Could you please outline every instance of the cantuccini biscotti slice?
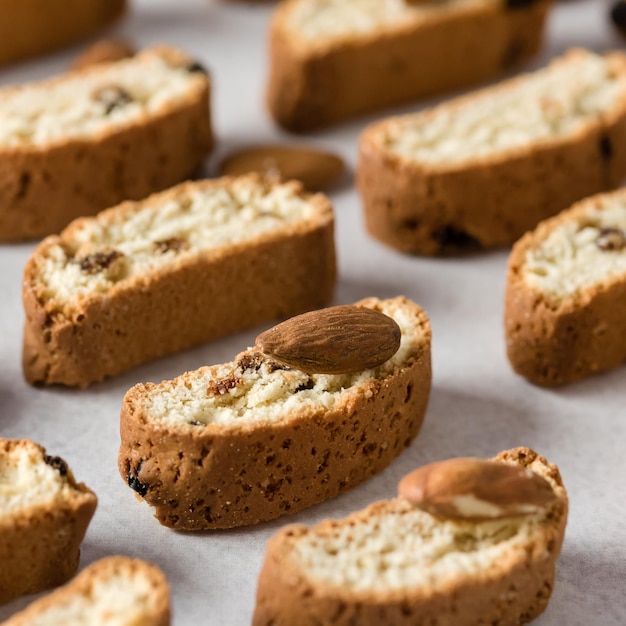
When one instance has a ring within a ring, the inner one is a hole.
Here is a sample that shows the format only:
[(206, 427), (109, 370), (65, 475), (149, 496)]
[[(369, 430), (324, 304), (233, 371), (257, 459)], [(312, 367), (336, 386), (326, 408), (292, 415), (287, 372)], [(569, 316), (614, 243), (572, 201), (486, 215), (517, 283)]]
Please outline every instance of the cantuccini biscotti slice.
[(138, 203), (126, 202), (94, 217), (76, 220), (61, 235), (48, 237), (35, 250), (26, 265), (23, 292), (26, 315), (23, 360), (24, 375), (30, 383), (84, 386), (127, 370), (138, 364), (266, 321), (322, 306), (332, 298), (335, 283), (334, 222), (332, 207), (326, 196), (305, 194), (298, 183), (269, 183), (253, 175), (182, 184)]
[(293, 131), (307, 131), (367, 112), (443, 91), (477, 83), (496, 76), (510, 66), (534, 54), (540, 46), (545, 18), (552, 1), (548, 0), (517, 2), (506, 0), (450, 0), (417, 3), (406, 0), (288, 0), (279, 4), (272, 21), (270, 32), (270, 73), (267, 98), (271, 113), (282, 126)]
[(170, 626), (170, 593), (166, 578), (159, 568), (142, 560), (119, 556), (101, 559), (85, 569), (66, 586), (34, 602), (25, 609), (4, 622), (2, 626)]
[(585, 199), (557, 216), (543, 222), (516, 243), (509, 258), (505, 310), (505, 327), (508, 356), (515, 371), (534, 383), (545, 386), (554, 386), (575, 381), (626, 363), (626, 220), (626, 190)]
[[(258, 585), (254, 626), (376, 625), (415, 626), (440, 623), (449, 626), (475, 626), (479, 624), (519, 625), (531, 621), (545, 609), (554, 585), (555, 565), (563, 540), (569, 503), (557, 468), (526, 447), (501, 452), (492, 463), (471, 459), (457, 460), (426, 466), (401, 481), (399, 498), (376, 503), (339, 521), (327, 520), (311, 528), (301, 525), (286, 526), (269, 541)], [(402, 494), (418, 497), (419, 505), (435, 505), (430, 514)]]
[(0, 603), (5, 603), (23, 594), (34, 593), (64, 583), (75, 573), (79, 563), (80, 546), (96, 507), (97, 499), (94, 493), (81, 483), (77, 483), (70, 469), (61, 458), (47, 455), (44, 448), (29, 440), (0, 440)]
[(375, 237), (400, 251), (427, 255), (453, 252), (478, 247), (488, 248), (509, 245), (543, 219), (556, 213), (583, 197), (618, 186), (626, 174), (626, 55), (620, 52), (599, 55), (583, 50), (572, 50), (543, 69), (416, 114), (386, 119), (369, 127), (361, 137), (358, 179), (368, 231)]
[(195, 172), (211, 148), (213, 142), (208, 101), (210, 82), (203, 68), (180, 50), (157, 46), (130, 58), (89, 67), (37, 83), (0, 89), (0, 243), (38, 237), (57, 232), (78, 216), (90, 215), (127, 199), (139, 199), (186, 179)]
[[(418, 434), (427, 404), (431, 379), (430, 351), (431, 333), (428, 318), (417, 305), (401, 297), (390, 300), (367, 299), (348, 309), (367, 309), (385, 322), (344, 324), (336, 318), (328, 325), (325, 315), (343, 307), (333, 307), (307, 321), (307, 331), (271, 350), (292, 363), (279, 362), (254, 348), (240, 354), (233, 362), (200, 369), (159, 384), (137, 385), (126, 394), (121, 413), (120, 475), (154, 510), (162, 525), (189, 530), (226, 528), (261, 522), (311, 506), (352, 487), (386, 467)], [(380, 337), (385, 336), (389, 316), (397, 323), (400, 346), (392, 357), (374, 367), (369, 359), (373, 352), (379, 357)], [(352, 336), (352, 347), (331, 330), (343, 326)], [(345, 373), (318, 373), (340, 369)], [(271, 344), (272, 333), (262, 345)], [(290, 349), (302, 345), (300, 353)], [(324, 332), (315, 335), (316, 326)]]
[(38, 0), (3, 0), (0, 24), (0, 65), (37, 55), (69, 45), (87, 37), (116, 20), (123, 14), (126, 8), (126, 0), (57, 0), (53, 2)]

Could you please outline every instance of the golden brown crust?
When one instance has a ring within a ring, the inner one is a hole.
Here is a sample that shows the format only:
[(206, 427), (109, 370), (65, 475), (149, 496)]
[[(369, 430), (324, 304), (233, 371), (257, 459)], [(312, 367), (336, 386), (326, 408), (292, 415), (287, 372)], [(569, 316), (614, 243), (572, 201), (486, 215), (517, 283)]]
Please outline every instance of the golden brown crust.
[[(626, 101), (621, 100), (601, 117), (591, 120), (576, 134), (520, 149), (499, 152), (489, 157), (437, 167), (417, 163), (381, 148), (379, 136), (390, 119), (375, 124), (366, 129), (361, 138), (357, 177), (368, 231), (371, 235), (395, 249), (411, 254), (432, 255), (461, 252), (477, 248), (495, 248), (509, 245), (542, 220), (566, 208), (579, 199), (620, 185), (626, 172)], [(626, 79), (626, 55), (613, 52), (609, 57), (617, 72)], [(443, 106), (460, 107), (476, 96), (471, 94)], [(492, 89), (506, 89), (511, 81)], [(513, 82), (526, 80), (524, 75)]]
[(417, 25), (405, 24), (381, 33), (350, 36), (308, 49), (295, 32), (291, 32), (286, 22), (294, 2), (283, 2), (277, 8), (271, 24), (270, 37), (270, 75), (267, 93), (268, 106), (276, 121), (288, 130), (299, 132), (307, 131), (361, 114), (433, 94), (481, 82), (499, 74), (507, 68), (536, 53), (541, 42), (544, 21), (552, 0), (540, 0), (522, 8), (510, 11), (496, 4), (489, 6), (469, 6), (464, 11), (446, 12), (437, 20), (427, 20)]
[[(377, 626), (382, 623), (397, 626), (421, 626), (444, 623), (448, 626), (474, 626), (478, 624), (498, 624), (504, 626), (515, 626), (531, 621), (545, 609), (554, 585), (555, 565), (563, 539), (567, 517), (567, 497), (557, 469), (531, 450), (519, 448), (498, 454), (497, 460), (519, 463), (555, 480), (558, 497), (550, 522), (541, 537), (524, 551), (512, 552), (481, 576), (459, 575), (437, 591), (427, 587), (409, 589), (362, 591), (326, 585), (323, 581), (310, 579), (290, 557), (291, 546), (310, 529), (301, 525), (288, 525), (271, 538), (267, 546), (265, 559), (259, 578), (253, 626), (312, 626), (320, 624), (331, 626)], [(326, 528), (376, 516), (380, 512), (391, 511), (401, 505), (399, 500), (377, 502), (341, 521), (326, 520), (315, 528), (321, 532)]]
[(51, 2), (44, 0), (3, 1), (2, 18), (0, 25), (0, 66), (26, 58), (39, 55), (72, 44), (89, 36), (120, 18), (126, 10), (126, 0), (66, 0)]
[(171, 617), (169, 588), (166, 578), (159, 568), (142, 560), (119, 556), (114, 556), (101, 559), (83, 570), (71, 583), (31, 604), (24, 610), (16, 614), (2, 624), (6, 626), (27, 626), (43, 613), (67, 603), (71, 603), (74, 598), (90, 596), (93, 586), (101, 581), (122, 575), (133, 578), (137, 577), (147, 582), (150, 588), (151, 601), (154, 606), (141, 615), (140, 626), (169, 626)]
[[(24, 273), (23, 299), (26, 316), (23, 353), (24, 377), (32, 384), (60, 384), (83, 387), (127, 370), (139, 364), (264, 322), (298, 313), (327, 304), (333, 296), (335, 281), (334, 222), (331, 204), (319, 194), (309, 200), (317, 209), (316, 217), (295, 226), (287, 232), (266, 235), (251, 241), (198, 253), (157, 270), (143, 280), (116, 286), (104, 297), (93, 297), (80, 306), (65, 312), (52, 311), (47, 302), (38, 295), (38, 260), (48, 247), (62, 242), (65, 235), (69, 238), (78, 224), (70, 225), (65, 233), (45, 239), (29, 259)], [(231, 179), (183, 184), (159, 195), (174, 198), (189, 188), (211, 188)], [(125, 203), (109, 210), (115, 212), (135, 211), (153, 201), (153, 197), (138, 203)]]
[(156, 516), (162, 524), (178, 529), (193, 530), (226, 528), (257, 523), (300, 510), (335, 496), (379, 472), (391, 462), (418, 434), (427, 404), (431, 380), (430, 349), (430, 325), (424, 311), (403, 298), (403, 305), (418, 319), (425, 346), (415, 359), (382, 381), (373, 379), (364, 393), (352, 394), (346, 404), (329, 411), (321, 406), (300, 411), (276, 423), (265, 424), (258, 422), (226, 427), (217, 424), (171, 427), (149, 421), (137, 406), (137, 400), (144, 392), (143, 385), (131, 389), (125, 397), (121, 414), (121, 444), (118, 468), (122, 477), (156, 509)]
[[(70, 469), (64, 465), (67, 479), (73, 489), (72, 495), (55, 502), (27, 507), (0, 517), (0, 604), (8, 602), (22, 595), (39, 592), (59, 585), (70, 579), (78, 568), (81, 544), (97, 504), (96, 495), (84, 484), (76, 482)], [(7, 454), (13, 447), (21, 445), (21, 441), (0, 439), (0, 454)], [(35, 443), (44, 455), (45, 449)]]
[[(76, 138), (40, 146), (0, 147), (0, 242), (16, 241), (40, 237), (58, 232), (76, 217), (90, 215), (128, 199), (137, 200), (189, 178), (196, 170), (213, 146), (209, 103), (210, 83), (208, 78), (198, 82), (185, 101), (150, 114), (141, 122), (106, 130), (91, 138)], [(159, 54), (176, 63), (193, 62), (179, 50), (157, 46), (141, 55)], [(74, 71), (72, 75), (97, 73), (106, 63)]]
[(618, 280), (590, 288), (581, 293), (558, 299), (554, 299), (532, 288), (524, 281), (522, 272), (527, 252), (562, 223), (582, 216), (588, 206), (612, 194), (603, 194), (578, 202), (569, 210), (539, 224), (535, 230), (526, 234), (514, 245), (508, 263), (505, 303), (505, 333), (508, 358), (514, 370), (534, 384), (552, 387), (577, 381), (592, 375), (618, 367), (626, 361), (626, 319), (623, 313), (626, 308), (626, 280)]

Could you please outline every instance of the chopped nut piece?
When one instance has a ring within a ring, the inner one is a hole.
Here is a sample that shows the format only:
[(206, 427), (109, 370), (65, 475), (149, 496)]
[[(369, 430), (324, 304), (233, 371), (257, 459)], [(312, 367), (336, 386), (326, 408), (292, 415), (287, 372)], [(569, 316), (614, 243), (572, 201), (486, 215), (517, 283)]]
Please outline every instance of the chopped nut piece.
[(240, 379), (233, 375), (232, 375), (225, 378), (212, 381), (207, 388), (207, 395), (224, 395), (227, 391), (236, 387), (241, 382)]
[(163, 240), (155, 241), (154, 244), (155, 250), (162, 254), (163, 254), (169, 251), (178, 252), (189, 248), (189, 242), (179, 237), (173, 237)]
[(626, 232), (618, 228), (602, 228), (596, 240), (596, 244), (598, 248), (604, 251), (620, 251), (626, 247)]

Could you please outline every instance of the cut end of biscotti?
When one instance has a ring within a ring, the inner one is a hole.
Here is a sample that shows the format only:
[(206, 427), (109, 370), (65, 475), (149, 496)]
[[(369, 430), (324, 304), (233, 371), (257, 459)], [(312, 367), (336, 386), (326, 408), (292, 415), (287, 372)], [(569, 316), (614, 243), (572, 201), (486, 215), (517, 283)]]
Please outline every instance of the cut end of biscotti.
[(582, 201), (553, 218), (545, 221), (515, 244), (509, 259), (506, 292), (505, 327), (508, 357), (515, 371), (532, 382), (544, 386), (555, 386), (573, 382), (619, 366), (626, 361), (626, 323), (621, 313), (626, 305), (626, 192), (620, 191), (598, 195)]
[(105, 558), (86, 568), (67, 586), (33, 603), (25, 610), (3, 623), (7, 626), (83, 626), (89, 625), (124, 626), (168, 626), (170, 622), (169, 589), (164, 575), (157, 567), (137, 559), (118, 556)]
[(96, 496), (84, 487), (77, 484), (66, 462), (58, 456), (47, 455), (45, 449), (30, 440), (14, 440), (0, 439), (0, 516), (4, 518), (18, 518), (25, 513), (29, 515), (34, 511), (50, 508), (67, 506), (74, 501), (86, 499), (92, 500), (95, 509)]
[[(442, 520), (414, 506), (404, 498), (378, 502), (342, 520), (327, 520), (309, 529), (301, 525), (284, 528), (270, 541), (259, 583), (255, 624), (286, 625), (293, 614), (296, 595), (303, 600), (302, 614), (313, 617), (305, 624), (324, 622), (340, 605), (349, 615), (358, 604), (366, 612), (358, 615), (366, 622), (367, 610), (378, 619), (400, 624), (429, 623), (430, 618), (444, 619), (458, 626), (469, 626), (480, 622), (524, 623), (545, 609), (554, 579), (554, 564), (560, 550), (567, 516), (567, 497), (556, 468), (529, 449), (521, 448), (501, 453), (495, 460), (533, 471), (549, 483), (554, 493), (554, 502), (543, 511), (523, 517), (480, 521)], [(503, 592), (508, 600), (502, 603)]]
[[(371, 298), (360, 302), (356, 306), (375, 310), (393, 319), (401, 331), (400, 346), (391, 358), (372, 368), (340, 373), (312, 373), (281, 363), (252, 347), (229, 363), (205, 367), (160, 384), (137, 385), (126, 394), (121, 412), (119, 470), (123, 480), (152, 506), (159, 521), (166, 526), (188, 530), (225, 528), (253, 524), (297, 511), (327, 499), (367, 479), (387, 466), (418, 434), (427, 405), (431, 381), (430, 351), (431, 333), (428, 318), (419, 306), (402, 297), (386, 300)], [(334, 353), (322, 355), (324, 363), (336, 365)], [(315, 342), (317, 363), (326, 343)], [(301, 346), (308, 353), (310, 344)]]
[[(368, 148), (379, 150), (426, 169), (468, 166), (486, 159), (507, 158), (531, 147), (554, 143), (574, 137), (601, 116), (609, 115), (626, 100), (625, 57), (618, 53), (603, 56), (584, 50), (573, 50), (544, 69), (443, 105), (427, 111), (376, 123), (363, 135)], [(598, 145), (598, 158), (605, 158), (603, 147)]]
[(133, 57), (96, 65), (45, 81), (0, 90), (0, 146), (6, 149), (46, 148), (73, 140), (92, 140), (106, 137), (152, 118), (166, 115), (203, 97), (207, 98), (209, 81), (206, 71), (195, 61), (182, 52), (173, 48), (157, 47), (142, 52)]

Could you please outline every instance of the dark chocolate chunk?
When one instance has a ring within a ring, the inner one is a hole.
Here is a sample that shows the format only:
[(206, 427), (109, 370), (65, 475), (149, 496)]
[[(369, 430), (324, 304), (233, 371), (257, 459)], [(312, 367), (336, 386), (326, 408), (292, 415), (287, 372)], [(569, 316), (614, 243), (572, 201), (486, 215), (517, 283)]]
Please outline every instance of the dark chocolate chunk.
[(66, 462), (58, 456), (52, 456), (46, 455), (44, 459), (45, 463), (57, 470), (61, 476), (66, 476), (68, 471), (68, 467)]
[(624, 230), (617, 228), (602, 228), (596, 240), (596, 244), (598, 248), (604, 251), (620, 251), (626, 248), (626, 233)]
[(109, 115), (114, 110), (125, 106), (134, 100), (132, 96), (122, 87), (115, 85), (109, 85), (98, 89), (92, 94), (92, 98), (104, 106), (105, 115)]
[(77, 261), (80, 266), (81, 271), (86, 274), (94, 274), (102, 271), (106, 269), (117, 259), (124, 255), (120, 252), (114, 250), (110, 252), (98, 252), (88, 255)]

